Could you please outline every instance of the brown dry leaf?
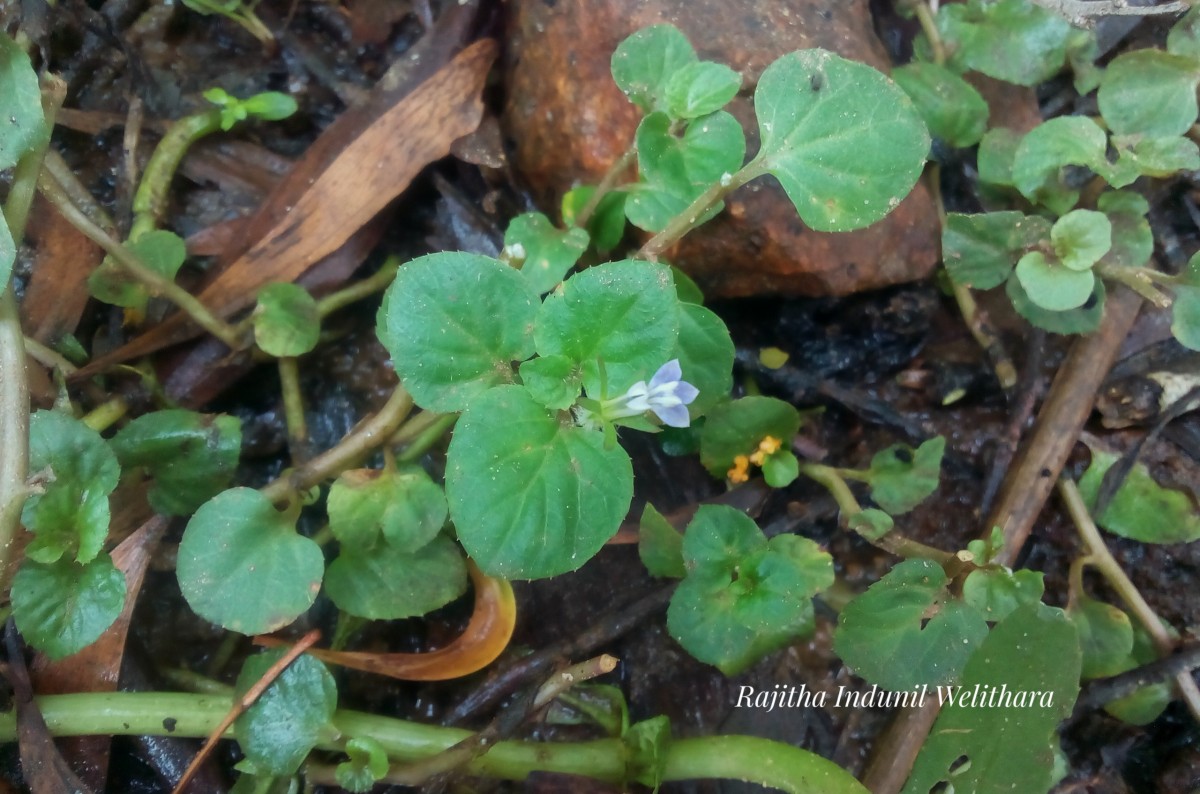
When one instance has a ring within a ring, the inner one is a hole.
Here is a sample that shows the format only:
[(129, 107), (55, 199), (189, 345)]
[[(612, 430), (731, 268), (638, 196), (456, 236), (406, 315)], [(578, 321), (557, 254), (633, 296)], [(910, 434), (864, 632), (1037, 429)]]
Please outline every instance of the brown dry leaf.
[[(447, 155), (453, 142), (476, 128), (482, 116), (481, 90), (496, 53), (495, 41), (481, 40), (467, 48), (396, 103), (393, 90), (382, 89), (365, 107), (349, 110), (322, 134), (246, 226), (255, 241), (199, 293), (199, 299), (224, 319), (252, 305), (259, 288), (271, 282), (293, 282), (317, 262), (335, 251), (409, 185), (423, 167)], [(198, 329), (178, 313), (147, 333), (80, 370), (75, 377), (82, 379), (114, 364), (182, 342), (198, 334)], [(394, 101), (380, 112), (381, 97)]]
[(22, 326), (30, 337), (51, 346), (64, 335), (75, 331), (89, 297), (87, 277), (101, 261), (102, 251), (56, 212), (52, 212), (40, 193), (31, 212), (28, 234), (37, 251), (30, 281), (21, 304)]

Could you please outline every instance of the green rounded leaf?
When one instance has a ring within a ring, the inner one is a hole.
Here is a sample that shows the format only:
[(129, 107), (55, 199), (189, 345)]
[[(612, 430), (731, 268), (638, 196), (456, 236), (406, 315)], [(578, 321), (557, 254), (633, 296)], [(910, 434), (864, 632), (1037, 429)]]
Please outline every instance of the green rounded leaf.
[(1155, 138), (1180, 136), (1188, 130), (1197, 118), (1196, 88), (1200, 80), (1200, 64), (1192, 58), (1172, 54), (1154, 49), (1140, 49), (1117, 56), (1103, 72), (1097, 95), (1101, 115), (1111, 131), (1117, 135), (1142, 135)]
[(1173, 54), (1191, 58), (1200, 62), (1200, 8), (1193, 6), (1169, 31), (1167, 39), (1167, 51)]
[[(1101, 515), (1096, 517), (1097, 523), (1109, 532), (1146, 543), (1185, 543), (1200, 539), (1200, 516), (1196, 515), (1193, 501), (1185, 491), (1161, 487), (1153, 478), (1145, 465), (1139, 463), (1134, 466)], [(1092, 450), (1092, 463), (1079, 482), (1079, 490), (1089, 508), (1093, 506), (1105, 473), (1117, 460), (1117, 456), (1098, 450)]]
[(1028, 570), (1012, 571), (1006, 568), (988, 567), (973, 570), (964, 581), (962, 594), (964, 602), (979, 611), (991, 622), (1002, 620), (1022, 605), (1040, 602), (1044, 591), (1043, 572)]
[(582, 373), (579, 365), (569, 357), (561, 355), (548, 355), (528, 360), (521, 365), (519, 371), (524, 386), (538, 402), (548, 408), (556, 410), (564, 410), (573, 405), (580, 396), (582, 387)]
[(520, 272), (490, 257), (463, 253), (438, 253), (418, 258), (400, 268), (385, 297), (378, 326), (380, 339), (392, 356), (396, 371), (416, 402), (429, 410), (451, 412), (464, 410), (476, 396), (497, 385), (513, 380), (512, 361), (522, 361), (533, 354), (532, 328), (539, 297)]
[(1168, 178), (1180, 171), (1190, 171), (1200, 169), (1200, 149), (1195, 142), (1183, 137), (1149, 138), (1134, 135), (1132, 139), (1115, 140), (1119, 154), (1118, 162), (1104, 176), (1113, 187), (1122, 187), (1133, 182), (1139, 176), (1149, 176), (1159, 178)]
[[(687, 209), (703, 191), (741, 168), (745, 152), (744, 134), (740, 123), (727, 112), (719, 111), (689, 123), (681, 135), (674, 133), (672, 120), (664, 113), (651, 113), (640, 123), (636, 134), (641, 180), (630, 193), (625, 205), (626, 215), (633, 224), (647, 231), (660, 231), (673, 218)], [(705, 220), (718, 212), (723, 205), (719, 204), (709, 210)]]
[(735, 351), (729, 332), (723, 321), (714, 313), (700, 305), (686, 303), (681, 305), (680, 317), (681, 321), (676, 349), (669, 358), (678, 359), (685, 380), (697, 388), (699, 392), (695, 400), (688, 406), (690, 416), (694, 419), (705, 414), (714, 406), (727, 399), (733, 385), (732, 374)]
[(962, 70), (975, 70), (1002, 81), (1028, 86), (1034, 86), (1054, 76), (1063, 66), (1072, 32), (1071, 26), (1057, 14), (1026, 0), (998, 0), (994, 2), (974, 2), (941, 5), (936, 19), (941, 36), (951, 57), (951, 64)]
[(290, 95), (279, 92), (263, 92), (245, 99), (240, 103), (247, 113), (260, 119), (270, 121), (282, 120), (291, 116), (297, 111), (298, 107), (296, 100)]
[(289, 283), (268, 284), (259, 292), (257, 305), (253, 315), (254, 334), (257, 345), (267, 354), (278, 357), (295, 357), (311, 351), (319, 340), (320, 322), (316, 301), (303, 287)]
[(617, 530), (632, 499), (632, 468), (629, 458), (619, 447), (606, 445), (602, 433), (578, 427), (564, 417), (551, 414), (521, 387), (505, 386), (491, 390), (477, 399), (457, 423), (447, 455), (446, 491), (458, 537), (469, 554), (488, 574), (513, 579), (543, 578), (575, 570), (592, 557)]
[(581, 228), (573, 227), (563, 230), (556, 228), (544, 214), (534, 212), (519, 215), (510, 222), (504, 236), (504, 256), (515, 263), (529, 282), (534, 291), (540, 294), (554, 289), (587, 249), (589, 242), (588, 232)]
[[(127, 273), (111, 259), (107, 258), (89, 275), (88, 284), (91, 294), (99, 300), (114, 305), (144, 311), (149, 299), (149, 289), (133, 276)], [(126, 246), (148, 269), (172, 282), (186, 258), (185, 242), (176, 234), (163, 230), (153, 230), (143, 234), (136, 240), (128, 242)]]
[[(548, 296), (537, 316), (534, 334), (537, 351), (541, 356), (562, 355), (582, 366), (584, 388), (594, 398), (615, 396), (640, 380), (647, 380), (670, 356), (678, 338), (680, 310), (669, 268), (646, 262), (625, 260), (590, 268), (569, 278), (561, 288)], [(608, 395), (601, 394), (598, 360), (603, 363)]]
[(1107, 215), (1112, 225), (1112, 249), (1101, 259), (1104, 263), (1124, 267), (1140, 267), (1146, 264), (1153, 252), (1154, 241), (1152, 232), (1146, 217), (1150, 209), (1147, 200), (1139, 194), (1128, 191), (1105, 191), (1097, 201), (1098, 208)]
[(845, 231), (866, 226), (885, 216), (909, 193), (921, 173), (930, 144), (928, 133), (909, 97), (879, 71), (818, 48), (786, 54), (765, 69), (755, 93), (755, 105), (762, 145), (755, 162), (777, 178), (807, 226), (820, 231)]
[(977, 164), (980, 181), (988, 184), (1011, 187), (1015, 186), (1013, 179), (1013, 165), (1016, 153), (1022, 139), (1022, 134), (1005, 127), (990, 129), (981, 139), (977, 154)]
[(1085, 166), (1097, 171), (1103, 170), (1107, 164), (1105, 157), (1107, 137), (1102, 129), (1093, 121), (1085, 117), (1073, 116), (1050, 119), (1037, 126), (1022, 138), (1015, 152), (1012, 168), (1013, 183), (1027, 199), (1045, 204), (1060, 215), (1070, 210), (1078, 199), (1078, 192), (1063, 185), (1059, 172), (1068, 165)]
[(430, 542), (442, 528), (447, 518), (448, 510), (443, 490), (420, 468), (412, 467), (399, 471), (392, 469), (378, 470), (360, 469), (343, 472), (331, 486), (327, 501), (327, 509), (330, 529), (343, 546), (365, 553), (379, 547), (381, 539), (399, 552), (415, 552)]
[[(606, 252), (618, 247), (624, 234), (626, 220), (625, 213), (626, 192), (622, 190), (612, 190), (601, 198), (587, 224), (587, 231), (597, 251)], [(596, 190), (595, 186), (579, 186), (567, 192), (562, 199), (561, 210), (564, 225), (574, 226), (579, 213), (590, 200)]]
[(1095, 281), (1094, 273), (1090, 270), (1073, 270), (1051, 261), (1041, 252), (1031, 251), (1022, 256), (1013, 272), (1031, 301), (1038, 306), (1049, 311), (1062, 311), (1077, 308), (1084, 305), (1092, 294)]
[(1172, 320), (1171, 331), (1176, 340), (1186, 347), (1192, 350), (1200, 350), (1200, 288), (1189, 286), (1180, 286), (1175, 288), (1175, 294), (1172, 306)]
[(1129, 616), (1119, 608), (1080, 594), (1068, 608), (1066, 614), (1075, 626), (1078, 633), (1082, 657), (1081, 678), (1085, 680), (1115, 675), (1128, 669), (1128, 662), (1133, 649), (1134, 633)]
[(27, 560), (14, 577), (11, 594), (13, 617), (20, 632), (32, 645), (52, 659), (59, 659), (78, 652), (96, 640), (119, 616), (124, 606), (126, 591), (126, 577), (116, 568), (107, 554), (99, 554), (83, 566), (64, 558), (48, 565)]
[(99, 434), (78, 420), (58, 412), (39, 410), (31, 416), (29, 432), (29, 471), (41, 485), (41, 492), (31, 494), (22, 507), (21, 521), (35, 536), (25, 552), (29, 558), (42, 563), (53, 563), (68, 554), (81, 563), (88, 563), (99, 554), (108, 533), (110, 516), (108, 495), (116, 488), (120, 474), (117, 458)]
[(680, 119), (692, 119), (707, 115), (723, 108), (737, 93), (741, 84), (741, 75), (727, 66), (713, 62), (703, 61), (689, 64), (674, 72), (667, 81), (663, 92), (667, 111), (672, 117)]
[(1020, 253), (1026, 245), (1044, 238), (1049, 235), (1049, 224), (1040, 216), (1026, 216), (1019, 211), (973, 214), (948, 213), (943, 227), (942, 242), (943, 260), (949, 275), (956, 283), (978, 289), (988, 289), (1002, 284), (1010, 275)]
[(1089, 210), (1074, 210), (1064, 215), (1056, 221), (1051, 230), (1050, 237), (1056, 255), (1063, 266), (1070, 269), (1081, 271), (1088, 270), (1112, 248), (1112, 224), (1103, 213)]
[(111, 441), (111, 446), (126, 473), (139, 467), (154, 481), (148, 496), (151, 507), (165, 515), (187, 515), (229, 485), (237, 468), (242, 440), (240, 419), (226, 415), (209, 415), (173, 409), (153, 412), (137, 418), (120, 430)]
[(986, 131), (989, 112), (987, 104), (977, 90), (957, 74), (939, 64), (928, 62), (914, 62), (893, 70), (891, 76), (912, 100), (932, 135), (955, 147), (967, 147), (978, 143)]
[(1079, 689), (1080, 655), (1076, 633), (1062, 611), (1038, 604), (1020, 607), (994, 628), (964, 668), (960, 686), (939, 690), (936, 695), (944, 701), (940, 714), (921, 750), (902, 794), (927, 794), (949, 783), (956, 792), (1047, 792), (1053, 784), (1058, 725), (1070, 715)]
[(611, 71), (615, 82), (632, 102), (646, 112), (663, 109), (667, 83), (676, 72), (698, 60), (692, 46), (682, 32), (672, 25), (661, 24), (644, 28), (632, 34), (619, 44), (611, 57)]
[(462, 553), (456, 544), (447, 537), (441, 535), (415, 552), (405, 552), (390, 544), (384, 544), (373, 549), (343, 548), (342, 553), (329, 565), (325, 580), (326, 591), (332, 601), (347, 613), (369, 619), (390, 620), (424, 615), (455, 600), (467, 590), (467, 569)]
[(3, 122), (0, 126), (0, 170), (11, 168), (46, 135), (46, 130), (41, 101), (38, 77), (25, 51), (7, 34), (0, 34), (0, 104), (5, 110)]
[(347, 740), (345, 750), (349, 759), (337, 765), (335, 772), (335, 777), (338, 785), (357, 794), (365, 794), (373, 789), (375, 783), (387, 774), (390, 764), (385, 748), (376, 740), (370, 737), (358, 737)]
[(779, 537), (768, 543), (759, 528), (744, 514), (728, 506), (704, 505), (697, 512), (685, 533), (682, 552), (689, 573), (674, 593), (668, 612), (668, 631), (697, 659), (715, 665), (728, 675), (735, 674), (768, 653), (785, 645), (812, 629), (812, 596), (833, 581), (831, 558), (811, 541), (793, 536)]
[(279, 511), (259, 492), (244, 487), (225, 491), (204, 504), (189, 521), (179, 546), (177, 574), (183, 595), (196, 614), (227, 629), (245, 634), (269, 633), (292, 622), (314, 603), (324, 570), (324, 559), (319, 545), (295, 532), (294, 517)]
[(1034, 325), (1052, 333), (1065, 334), (1077, 334), (1088, 333), (1098, 328), (1103, 315), (1105, 296), (1104, 281), (1096, 279), (1091, 296), (1087, 299), (1082, 307), (1065, 311), (1055, 311), (1044, 309), (1032, 301), (1017, 278), (1011, 277), (1006, 284), (1006, 293), (1018, 313)]
[(644, 508), (639, 527), (639, 538), (638, 549), (640, 559), (652, 576), (678, 578), (684, 577), (686, 573), (682, 551), (683, 537), (648, 501)]
[[(321, 740), (337, 734), (331, 723), (337, 706), (337, 688), (333, 677), (318, 659), (302, 654), (290, 664), (234, 723), (238, 744), (256, 770), (274, 775), (293, 775), (310, 752)], [(283, 649), (274, 649), (252, 656), (246, 660), (236, 682), (235, 692), (240, 697), (246, 694), (287, 651)]]
[(755, 452), (760, 442), (767, 436), (777, 438), (786, 448), (800, 427), (800, 417), (795, 407), (774, 397), (750, 396), (725, 403), (710, 411), (701, 435), (701, 462), (713, 476), (724, 477), (739, 455), (748, 455)]
[(876, 454), (873, 458), (867, 474), (872, 499), (886, 512), (893, 515), (910, 511), (936, 490), (939, 482), (941, 462), (945, 447), (945, 437), (938, 436), (924, 442), (915, 450), (906, 445), (895, 445)]
[(925, 685), (942, 685), (955, 681), (975, 649), (989, 633), (984, 617), (974, 609), (951, 597), (946, 589), (947, 579), (941, 567), (929, 560), (909, 559), (898, 564), (878, 582), (849, 603), (840, 614), (834, 641), (834, 650), (856, 673), (871, 683), (890, 690), (903, 690)]
[(868, 508), (852, 514), (847, 517), (847, 526), (868, 540), (876, 540), (884, 536), (894, 528), (894, 520), (887, 512), (874, 508)]

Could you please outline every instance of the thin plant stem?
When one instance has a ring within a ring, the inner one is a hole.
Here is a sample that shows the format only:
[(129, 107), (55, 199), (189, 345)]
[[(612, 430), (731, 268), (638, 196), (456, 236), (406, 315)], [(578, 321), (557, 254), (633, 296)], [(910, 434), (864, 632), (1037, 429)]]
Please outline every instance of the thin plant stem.
[(29, 356), (44, 366), (57, 370), (64, 375), (69, 375), (75, 372), (78, 368), (64, 356), (33, 338), (25, 336), (23, 340), (26, 352)]
[(339, 473), (360, 461), (390, 439), (413, 408), (412, 399), (402, 386), (397, 386), (385, 405), (373, 416), (362, 422), (333, 447), (263, 487), (260, 492), (274, 503), (281, 503)]
[(321, 319), (344, 307), (387, 288), (394, 279), (401, 262), (398, 256), (393, 255), (388, 257), (378, 271), (371, 276), (341, 290), (336, 291), (317, 301), (317, 312)]
[(309, 435), (304, 410), (304, 404), (297, 359), (286, 355), (277, 361), (286, 426), (289, 451), (294, 465), (302, 464), (311, 457), (309, 449)]
[[(1058, 481), (1059, 492), (1091, 558), (1091, 563), (1113, 588), (1150, 637), (1161, 657), (1167, 656), (1174, 651), (1177, 642), (1154, 611), (1146, 602), (1138, 590), (1108, 549), (1074, 481), (1064, 477)], [(1200, 721), (1200, 690), (1188, 670), (1176, 675), (1175, 680), (1181, 696), (1196, 721)]]
[[(956, 567), (961, 563), (954, 555), (892, 532), (874, 539), (860, 532), (860, 536), (877, 547), (904, 558), (922, 558), (931, 560), (946, 568)], [(836, 468), (809, 462), (801, 462), (799, 469), (800, 474), (810, 478), (826, 488), (835, 499), (845, 519), (864, 511), (841, 474)]]
[(454, 425), (458, 418), (458, 414), (429, 414), (431, 420), (419, 433), (414, 436), (396, 457), (399, 462), (410, 462), (417, 459), (432, 447)]
[(947, 55), (934, 15), (934, 11), (928, 3), (923, 0), (918, 0), (910, 5), (916, 16), (929, 44), (934, 63), (940, 65), (945, 63)]
[(151, 293), (166, 298), (187, 314), (200, 326), (234, 350), (242, 348), (241, 337), (232, 326), (218, 318), (197, 299), (177, 284), (145, 266), (139, 258), (100, 227), (75, 206), (62, 186), (56, 165), (48, 158), (47, 169), (39, 181), (39, 188), (47, 198), (74, 227), (106, 251), (123, 270), (147, 287)]
[(134, 216), (127, 241), (134, 242), (147, 232), (157, 228), (166, 212), (171, 182), (187, 150), (200, 139), (219, 130), (221, 123), (221, 110), (217, 108), (185, 117), (172, 123), (154, 150), (144, 170), (132, 203)]
[(612, 165), (604, 175), (592, 194), (578, 213), (575, 219), (575, 226), (585, 228), (603, 199), (607, 194), (611, 192), (620, 176), (624, 173), (636, 162), (637, 154), (636, 144), (629, 147)]
[(754, 160), (734, 174), (711, 185), (698, 196), (687, 209), (669, 221), (665, 227), (644, 244), (636, 254), (635, 258), (655, 261), (659, 255), (689, 232), (700, 225), (706, 213), (723, 200), (725, 196), (755, 178), (766, 173), (766, 163), (761, 160)]
[[(729, 736), (675, 740), (667, 746), (661, 782), (708, 778), (743, 780), (773, 787), (790, 794), (867, 794), (867, 790), (845, 771), (828, 760), (789, 745), (755, 737)], [(207, 736), (220, 724), (232, 704), (229, 697), (190, 694), (113, 692), (41, 696), (34, 700), (52, 736), (95, 735), (171, 736), (189, 739)], [(619, 738), (567, 743), (501, 741), (466, 767), (472, 775), (522, 781), (535, 770), (580, 775), (607, 782), (620, 782), (626, 777), (627, 750)], [(331, 721), (341, 739), (321, 739), (318, 748), (342, 752), (347, 737), (368, 736), (377, 741), (392, 760), (409, 763), (442, 751), (472, 735), (467, 730), (418, 724), (396, 719), (339, 709)], [(16, 740), (15, 713), (0, 713), (0, 741)], [(230, 725), (221, 735), (235, 739), (235, 729)]]
[[(28, 485), (30, 405), (24, 339), (13, 283), (9, 277), (0, 286), (0, 593), (6, 592), (17, 563), (15, 549), (22, 509), (29, 492)], [(45, 81), (41, 99), (46, 130), (39, 143), (20, 158), (14, 171), (13, 184), (3, 210), (15, 248), (21, 244), (40, 173), (43, 165), (56, 115), (65, 95), (66, 86), (60, 79), (52, 78)]]
[(1098, 263), (1093, 268), (1097, 275), (1116, 281), (1126, 286), (1159, 308), (1171, 307), (1172, 299), (1156, 287), (1153, 282), (1153, 276), (1149, 275), (1152, 271), (1145, 268), (1138, 268), (1132, 269)]
[(109, 399), (86, 414), (82, 419), (83, 423), (97, 432), (102, 432), (106, 430), (127, 414), (130, 407), (127, 401), (121, 395)]

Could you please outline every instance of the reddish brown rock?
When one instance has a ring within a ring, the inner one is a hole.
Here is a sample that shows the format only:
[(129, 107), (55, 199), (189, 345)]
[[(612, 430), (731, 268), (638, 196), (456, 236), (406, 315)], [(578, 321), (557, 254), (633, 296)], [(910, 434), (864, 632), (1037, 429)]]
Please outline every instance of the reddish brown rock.
[[(504, 122), (514, 145), (514, 162), (547, 210), (556, 208), (563, 193), (575, 184), (596, 181), (631, 142), (639, 115), (612, 82), (609, 70), (611, 53), (622, 39), (639, 28), (663, 22), (675, 24), (689, 37), (701, 58), (724, 62), (743, 74), (743, 91), (729, 108), (746, 129), (749, 153), (758, 146), (750, 98), (761, 71), (781, 54), (817, 46), (886, 70), (887, 59), (872, 30), (866, 0), (601, 0), (513, 0), (507, 51), (508, 95)], [(938, 259), (938, 228), (932, 201), (922, 184), (890, 216), (871, 228), (847, 234), (818, 233), (804, 227), (779, 185), (769, 176), (749, 184), (731, 196), (726, 212), (686, 238), (667, 257), (696, 277), (709, 295), (726, 297), (771, 294), (842, 295), (927, 276)]]

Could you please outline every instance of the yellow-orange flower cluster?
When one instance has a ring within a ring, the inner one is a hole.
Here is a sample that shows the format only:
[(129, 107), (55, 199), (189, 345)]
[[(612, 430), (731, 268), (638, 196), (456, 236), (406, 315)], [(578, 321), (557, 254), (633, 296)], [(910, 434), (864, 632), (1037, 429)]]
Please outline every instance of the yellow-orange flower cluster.
[(727, 471), (727, 478), (734, 484), (745, 482), (749, 479), (749, 469), (751, 464), (761, 467), (767, 457), (778, 451), (782, 445), (781, 440), (769, 435), (762, 439), (754, 452), (749, 455), (737, 455), (734, 459), (734, 465)]

